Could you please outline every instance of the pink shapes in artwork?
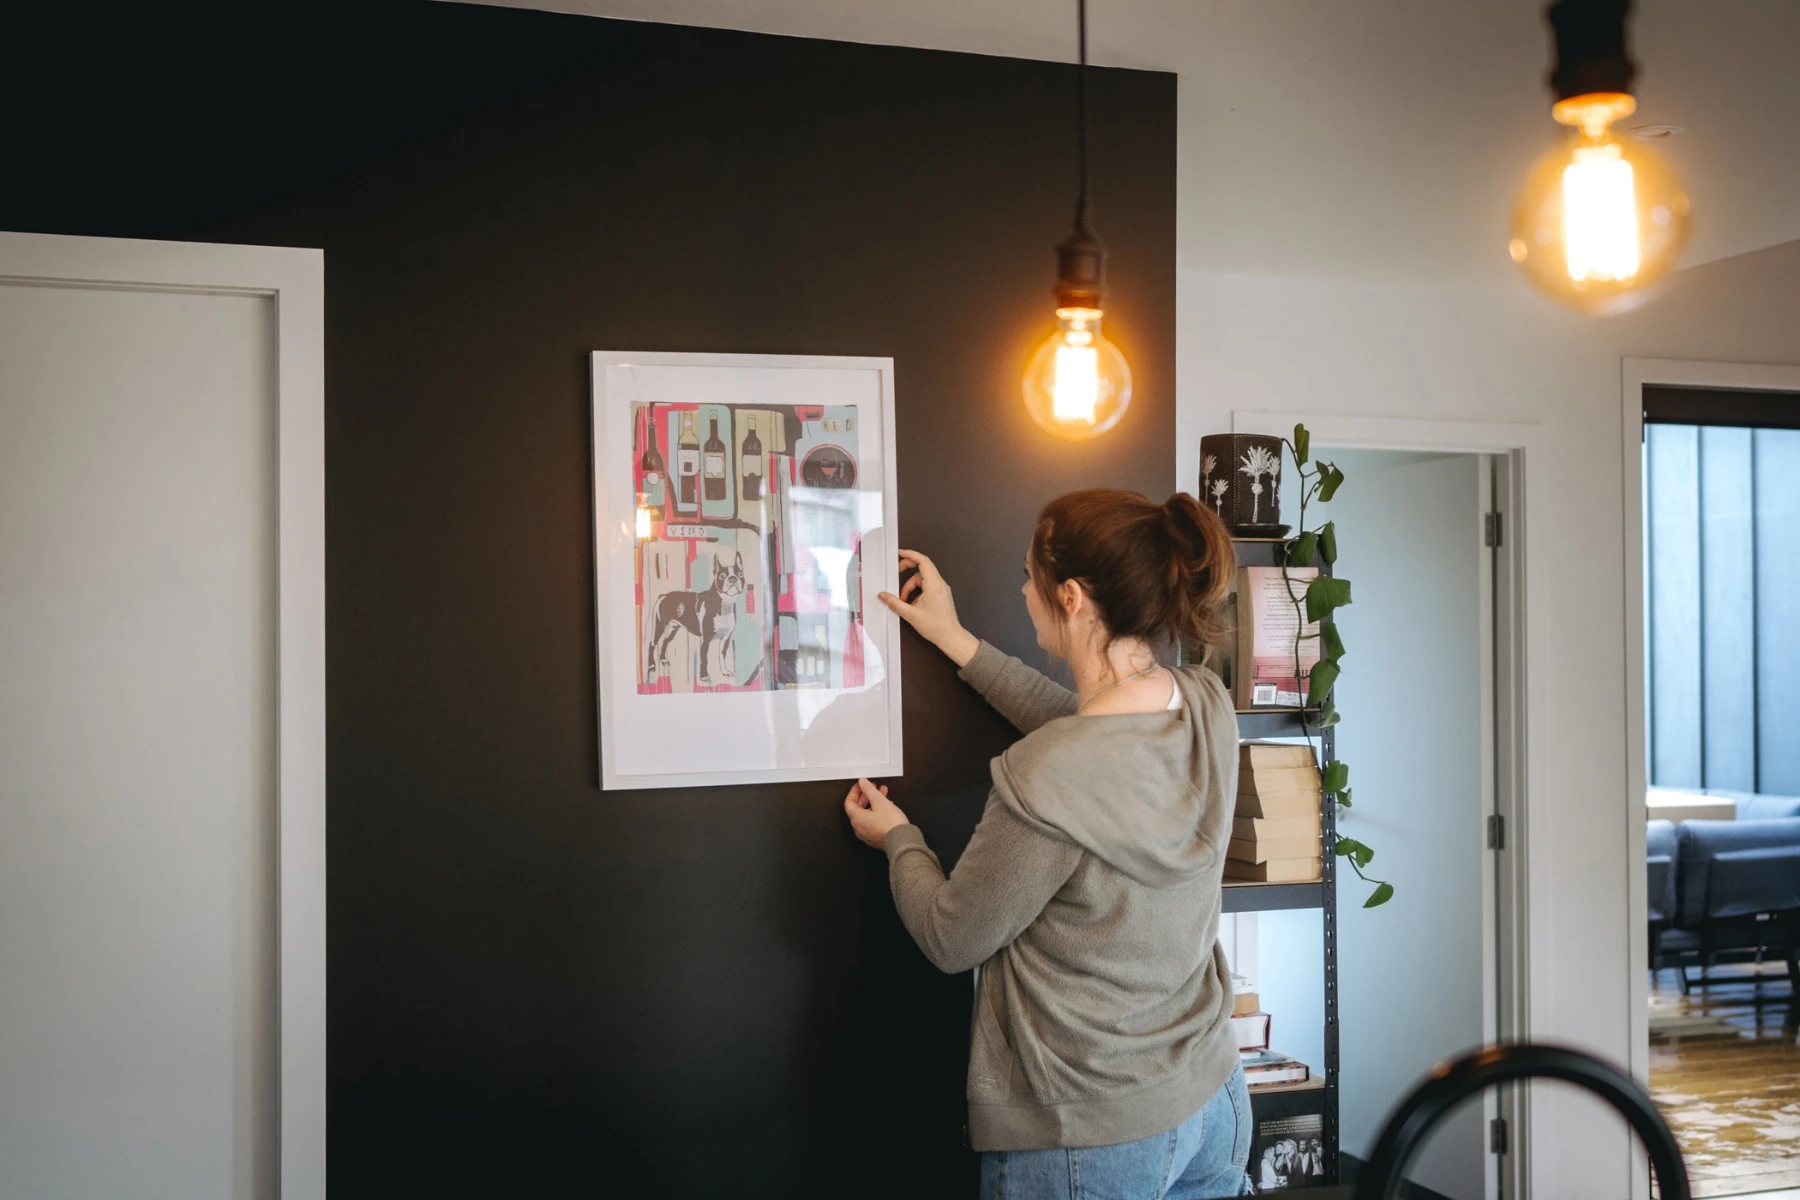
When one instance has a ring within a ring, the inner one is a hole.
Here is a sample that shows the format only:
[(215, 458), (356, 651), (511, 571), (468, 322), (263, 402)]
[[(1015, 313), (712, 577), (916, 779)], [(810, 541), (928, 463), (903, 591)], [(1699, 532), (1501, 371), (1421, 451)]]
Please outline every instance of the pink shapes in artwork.
[(846, 688), (861, 687), (864, 681), (863, 643), (863, 624), (860, 615), (847, 623), (845, 641), (841, 651), (842, 673), (842, 686)]

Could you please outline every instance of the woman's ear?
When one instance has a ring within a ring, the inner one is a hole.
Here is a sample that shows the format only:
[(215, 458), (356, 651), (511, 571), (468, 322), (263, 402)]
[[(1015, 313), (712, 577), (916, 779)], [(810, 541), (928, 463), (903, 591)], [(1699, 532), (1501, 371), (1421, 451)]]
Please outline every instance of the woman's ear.
[(1087, 598), (1080, 584), (1074, 579), (1064, 580), (1058, 590), (1058, 597), (1065, 621), (1073, 621), (1083, 612), (1087, 605)]

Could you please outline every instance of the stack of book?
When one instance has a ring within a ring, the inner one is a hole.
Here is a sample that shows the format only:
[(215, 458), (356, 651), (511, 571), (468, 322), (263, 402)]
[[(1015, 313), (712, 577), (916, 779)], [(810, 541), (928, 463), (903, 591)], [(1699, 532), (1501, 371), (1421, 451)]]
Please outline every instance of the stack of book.
[(1270, 1050), (1271, 1017), (1261, 1007), (1260, 998), (1241, 977), (1233, 975), (1234, 997), (1230, 1025), (1236, 1040), (1247, 1083), (1252, 1088), (1265, 1089), (1306, 1084), (1310, 1078), (1309, 1068), (1297, 1060)]
[(1291, 1057), (1265, 1049), (1240, 1050), (1240, 1061), (1244, 1070), (1248, 1087), (1254, 1090), (1278, 1087), (1288, 1087), (1309, 1082), (1310, 1070), (1305, 1064)]
[(1239, 779), (1235, 815), (1224, 873), (1224, 879), (1251, 882), (1310, 882), (1322, 879), (1322, 788), (1320, 775), (1308, 745), (1249, 741), (1240, 744)]
[(1268, 1048), (1271, 1023), (1269, 1015), (1260, 1009), (1260, 998), (1255, 992), (1236, 992), (1234, 996), (1234, 1006), (1230, 1024), (1240, 1051), (1264, 1050)]

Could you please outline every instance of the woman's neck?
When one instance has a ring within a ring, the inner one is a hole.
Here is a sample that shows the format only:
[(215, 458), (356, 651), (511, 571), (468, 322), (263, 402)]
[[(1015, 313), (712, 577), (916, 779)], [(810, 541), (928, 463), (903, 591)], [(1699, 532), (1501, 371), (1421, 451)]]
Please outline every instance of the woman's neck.
[(1156, 658), (1149, 645), (1140, 639), (1119, 639), (1103, 651), (1096, 645), (1082, 648), (1068, 659), (1075, 681), (1078, 704), (1084, 704), (1102, 691), (1135, 674), (1145, 672), (1156, 665)]

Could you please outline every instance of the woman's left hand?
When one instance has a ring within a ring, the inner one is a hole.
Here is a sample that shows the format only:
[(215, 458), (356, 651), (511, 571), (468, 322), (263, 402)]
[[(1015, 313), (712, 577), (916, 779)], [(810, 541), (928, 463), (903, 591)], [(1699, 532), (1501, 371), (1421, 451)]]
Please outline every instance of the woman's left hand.
[(878, 788), (865, 777), (852, 786), (844, 802), (844, 807), (856, 836), (867, 845), (882, 850), (886, 835), (894, 828), (909, 823), (905, 813), (887, 797), (888, 788), (884, 785)]

